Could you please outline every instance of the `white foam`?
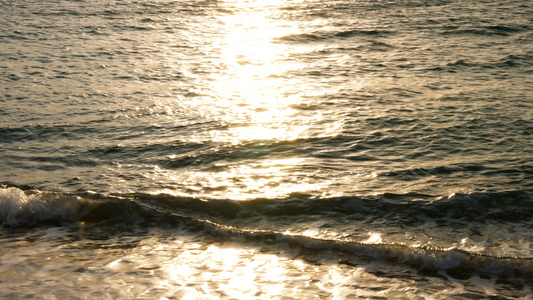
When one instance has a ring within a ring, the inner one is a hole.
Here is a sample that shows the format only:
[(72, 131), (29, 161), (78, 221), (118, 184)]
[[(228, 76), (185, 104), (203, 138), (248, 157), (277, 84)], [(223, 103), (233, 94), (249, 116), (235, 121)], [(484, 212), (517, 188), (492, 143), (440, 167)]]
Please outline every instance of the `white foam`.
[(41, 221), (55, 221), (59, 222), (70, 221), (74, 221), (78, 205), (77, 197), (48, 193), (50, 194), (37, 193), (28, 195), (20, 189), (12, 187), (0, 188), (0, 225), (16, 226), (33, 223)]

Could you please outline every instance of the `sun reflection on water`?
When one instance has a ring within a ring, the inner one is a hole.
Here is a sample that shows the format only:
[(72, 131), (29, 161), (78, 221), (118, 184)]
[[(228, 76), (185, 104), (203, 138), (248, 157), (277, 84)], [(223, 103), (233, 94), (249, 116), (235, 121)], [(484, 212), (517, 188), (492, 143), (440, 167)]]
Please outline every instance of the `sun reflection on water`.
[(220, 30), (225, 33), (213, 41), (211, 47), (219, 53), (220, 65), (224, 66), (220, 71), (210, 74), (210, 79), (207, 85), (209, 101), (214, 101), (217, 106), (228, 109), (222, 118), (226, 123), (230, 124), (228, 136), (214, 136), (215, 140), (220, 141), (220, 138), (229, 137), (231, 143), (237, 143), (259, 137), (265, 139), (288, 140), (295, 139), (307, 129), (307, 124), (297, 124), (291, 119), (297, 117), (298, 112), (291, 107), (299, 101), (284, 75), (291, 70), (295, 70), (304, 67), (288, 58), (294, 50), (289, 45), (272, 42), (277, 37), (299, 32), (299, 29), (289, 22), (272, 18), (272, 14), (282, 2), (277, 3), (260, 1), (246, 1), (242, 2), (226, 2), (225, 4), (232, 8), (233, 13), (220, 15), (218, 20), (222, 26)]
[[(299, 270), (305, 267), (300, 261), (294, 261), (292, 268), (286, 268), (291, 260), (271, 254), (260, 253), (256, 250), (239, 248), (222, 247), (211, 245), (199, 252), (183, 252), (164, 267), (169, 279), (176, 283), (204, 283), (198, 289), (200, 293), (190, 290), (183, 294), (184, 298), (220, 293), (231, 299), (249, 299), (258, 295), (265, 299), (280, 296), (285, 288), (285, 282), (287, 278), (287, 274), (295, 270)], [(205, 269), (200, 274), (197, 269)]]
[[(209, 72), (191, 74), (197, 84), (193, 96), (181, 98), (178, 106), (186, 113), (191, 112), (194, 116), (193, 120), (201, 119), (220, 125), (193, 131), (185, 138), (187, 142), (200, 143), (213, 142), (216, 148), (208, 155), (216, 155), (219, 148), (246, 153), (254, 156), (247, 159), (215, 161), (215, 166), (205, 165), (176, 170), (156, 167), (153, 173), (146, 176), (160, 183), (164, 177), (175, 183), (160, 192), (190, 196), (231, 198), (244, 200), (259, 197), (282, 197), (292, 193), (302, 193), (323, 189), (324, 182), (312, 181), (314, 171), (302, 169), (302, 164), (313, 163), (293, 153), (278, 152), (270, 156), (270, 145), (284, 141), (337, 135), (342, 126), (342, 120), (332, 121), (327, 112), (312, 109), (304, 110), (298, 108), (304, 101), (308, 101), (301, 89), (312, 92), (309, 82), (301, 82), (290, 73), (306, 67), (303, 62), (293, 59), (294, 54), (312, 51), (312, 46), (275, 42), (277, 38), (302, 32), (291, 20), (276, 17), (285, 1), (222, 1), (217, 4), (221, 9), (215, 16), (211, 32), (206, 38), (204, 50), (209, 58), (206, 63), (214, 65)], [(261, 147), (261, 155), (255, 156), (256, 150), (248, 147)]]
[[(274, 253), (259, 249), (262, 247), (245, 247), (235, 244), (207, 244), (195, 242), (197, 237), (183, 235), (176, 240), (162, 237), (143, 240), (138, 246), (116, 257), (117, 259), (105, 265), (101, 270), (113, 275), (106, 277), (105, 285), (113, 284), (120, 289), (124, 298), (145, 298), (149, 295), (160, 295), (158, 299), (305, 299), (316, 298), (341, 299), (352, 298), (357, 295), (362, 297), (374, 295), (368, 287), (373, 287), (380, 279), (368, 273), (364, 272), (364, 268), (357, 268), (327, 263), (332, 261), (326, 259), (324, 265), (309, 262), (297, 257), (298, 253), (293, 251)], [(103, 275), (95, 270), (82, 275), (88, 283), (101, 287)], [(396, 282), (385, 283), (388, 288), (379, 290), (382, 296), (395, 289)], [(354, 287), (353, 282), (359, 283)], [(384, 282), (378, 284), (383, 287)]]
[[(178, 172), (157, 168), (154, 175), (150, 176), (157, 181), (157, 177), (167, 178), (179, 184), (176, 189), (164, 189), (157, 192), (185, 196), (191, 196), (211, 198), (225, 198), (237, 200), (245, 200), (257, 198), (276, 198), (285, 196), (292, 193), (304, 193), (308, 191), (316, 191), (322, 189), (324, 182), (318, 183), (308, 179), (313, 175), (296, 168), (301, 164), (305, 164), (305, 158), (289, 158), (268, 160), (246, 164), (229, 165), (223, 164), (217, 165), (222, 171), (196, 170)], [(180, 192), (182, 186), (188, 189), (184, 192)]]

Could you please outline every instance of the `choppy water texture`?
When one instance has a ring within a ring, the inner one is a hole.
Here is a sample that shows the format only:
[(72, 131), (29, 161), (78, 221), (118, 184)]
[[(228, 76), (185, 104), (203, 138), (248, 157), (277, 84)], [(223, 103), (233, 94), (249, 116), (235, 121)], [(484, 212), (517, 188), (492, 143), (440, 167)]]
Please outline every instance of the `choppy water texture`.
[(0, 1), (0, 193), (0, 297), (176, 299), (384, 299), (397, 298), (428, 299), (533, 299), (533, 264), (533, 4), (529, 1), (404, 0), (350, 1), (168, 1), (102, 0), (92, 1)]

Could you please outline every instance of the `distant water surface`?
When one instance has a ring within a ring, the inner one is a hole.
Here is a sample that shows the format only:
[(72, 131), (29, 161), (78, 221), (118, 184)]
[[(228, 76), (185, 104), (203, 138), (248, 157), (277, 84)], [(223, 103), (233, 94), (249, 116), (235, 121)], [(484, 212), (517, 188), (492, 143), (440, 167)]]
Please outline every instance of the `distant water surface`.
[(187, 299), (346, 299), (350, 298), (475, 299), (531, 299), (533, 295), (533, 6), (529, 1), (403, 0), (351, 1), (229, 1), (111, 0), (7, 1), (0, 2), (0, 297)]

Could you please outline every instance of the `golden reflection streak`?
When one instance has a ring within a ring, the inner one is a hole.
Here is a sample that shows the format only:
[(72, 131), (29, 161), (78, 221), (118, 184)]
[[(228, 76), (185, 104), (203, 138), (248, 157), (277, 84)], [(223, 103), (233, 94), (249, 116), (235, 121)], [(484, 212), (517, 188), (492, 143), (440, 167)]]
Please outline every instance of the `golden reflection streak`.
[[(194, 170), (187, 172), (175, 172), (157, 168), (154, 173), (158, 176), (151, 176), (155, 181), (159, 177), (169, 179), (174, 182), (178, 182), (186, 186), (190, 189), (194, 189), (194, 196), (214, 199), (226, 198), (236, 200), (250, 200), (258, 197), (275, 198), (292, 193), (304, 193), (311, 190), (320, 190), (325, 183), (321, 182), (320, 184), (307, 179), (302, 179), (300, 175), (306, 175), (294, 171), (294, 167), (300, 164), (304, 164), (306, 160), (302, 158), (286, 158), (288, 159), (269, 160), (247, 165), (235, 165), (231, 166), (221, 165), (226, 170), (215, 172)], [(177, 192), (176, 190), (164, 189), (157, 192), (164, 193), (180, 196), (190, 196), (191, 191), (187, 192)]]
[(213, 139), (217, 141), (230, 142), (236, 144), (259, 138), (264, 139), (289, 140), (296, 139), (308, 128), (307, 124), (300, 124), (295, 126), (291, 119), (297, 116), (298, 111), (292, 109), (291, 105), (300, 101), (294, 95), (283, 76), (289, 71), (303, 67), (287, 59), (291, 52), (290, 46), (281, 43), (277, 44), (272, 42), (275, 38), (299, 32), (291, 23), (274, 19), (270, 16), (277, 7), (275, 2), (249, 1), (247, 2), (231, 2), (237, 13), (220, 16), (219, 20), (223, 25), (225, 34), (213, 43), (213, 48), (220, 50), (221, 64), (226, 67), (221, 72), (213, 74), (209, 88), (210, 92), (209, 98), (214, 98), (219, 106), (226, 107), (230, 112), (223, 120), (232, 125), (229, 130), (217, 132)]
[[(169, 264), (165, 268), (173, 282), (185, 282), (193, 280), (204, 282), (201, 290), (207, 294), (214, 294), (218, 291), (223, 291), (230, 299), (247, 299), (260, 293), (267, 298), (280, 296), (285, 288), (284, 283), (287, 279), (287, 273), (292, 272), (287, 267), (288, 259), (269, 254), (264, 254), (252, 249), (230, 248), (211, 245), (207, 248), (195, 254), (187, 252), (181, 253), (175, 263)], [(193, 273), (188, 265), (197, 260), (198, 256), (202, 258), (196, 267), (206, 269), (201, 274)], [(304, 268), (301, 262), (297, 261), (291, 264), (297, 269)], [(213, 284), (217, 285), (213, 291)]]
[[(225, 9), (215, 19), (213, 40), (207, 41), (206, 52), (213, 54), (215, 68), (209, 74), (197, 75), (202, 77), (199, 94), (195, 99), (196, 107), (190, 107), (190, 111), (200, 111), (203, 118), (220, 121), (228, 126), (194, 133), (188, 137), (188, 141), (201, 143), (207, 141), (240, 146), (253, 141), (288, 141), (306, 137), (315, 137), (336, 135), (342, 126), (342, 122), (327, 122), (328, 112), (318, 111), (304, 111), (294, 108), (301, 100), (298, 82), (287, 73), (307, 66), (291, 58), (295, 53), (308, 52), (310, 46), (299, 46), (275, 42), (276, 38), (302, 32), (294, 23), (274, 17), (280, 7), (286, 3), (282, 1), (221, 1), (218, 5)], [(322, 190), (327, 182), (312, 180), (314, 174), (297, 167), (302, 164), (313, 163), (297, 157), (279, 159), (275, 159), (232, 162), (222, 162), (212, 168), (199, 169), (195, 168), (185, 171), (164, 170), (157, 167), (147, 176), (158, 182), (174, 181), (174, 187), (158, 191), (175, 195), (245, 200), (259, 197), (276, 198), (291, 194)]]

